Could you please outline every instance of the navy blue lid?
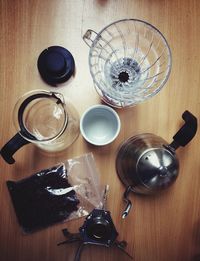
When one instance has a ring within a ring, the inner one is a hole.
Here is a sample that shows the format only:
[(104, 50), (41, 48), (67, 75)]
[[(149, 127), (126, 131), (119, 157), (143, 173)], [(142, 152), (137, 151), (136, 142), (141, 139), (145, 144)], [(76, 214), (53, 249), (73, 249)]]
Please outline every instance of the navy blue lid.
[(43, 80), (47, 83), (53, 86), (55, 86), (60, 83), (62, 83), (66, 81), (74, 74), (75, 70), (75, 62), (73, 57), (71, 53), (66, 49), (60, 46), (52, 46), (42, 51), (42, 52), (39, 56), (37, 64), (39, 72)]

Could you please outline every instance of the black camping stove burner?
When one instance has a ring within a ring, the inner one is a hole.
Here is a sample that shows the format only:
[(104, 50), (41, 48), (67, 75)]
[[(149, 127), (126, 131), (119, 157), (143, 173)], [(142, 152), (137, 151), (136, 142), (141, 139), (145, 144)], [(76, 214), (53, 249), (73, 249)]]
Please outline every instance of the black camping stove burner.
[(80, 260), (81, 253), (84, 246), (87, 245), (98, 245), (102, 246), (109, 247), (115, 246), (121, 250), (132, 259), (133, 259), (125, 250), (126, 245), (128, 244), (124, 241), (117, 241), (118, 232), (117, 231), (114, 225), (109, 211), (106, 211), (102, 209), (94, 209), (87, 217), (82, 227), (79, 228), (79, 233), (71, 234), (67, 229), (63, 229), (63, 233), (67, 240), (62, 242), (58, 243), (58, 245), (71, 243), (76, 242), (80, 242), (80, 244), (77, 250), (74, 261), (76, 261)]

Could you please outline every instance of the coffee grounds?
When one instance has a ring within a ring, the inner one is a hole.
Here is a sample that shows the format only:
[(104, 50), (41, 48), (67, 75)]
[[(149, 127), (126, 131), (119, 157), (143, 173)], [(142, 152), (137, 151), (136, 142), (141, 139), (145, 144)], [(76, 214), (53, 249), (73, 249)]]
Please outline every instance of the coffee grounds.
[(7, 181), (7, 186), (11, 196), (12, 201), (16, 214), (19, 224), (23, 227), (24, 232), (29, 233), (49, 226), (58, 222), (64, 221), (69, 217), (72, 212), (77, 211), (77, 206), (79, 202), (75, 192), (72, 187), (69, 183), (67, 179), (66, 170), (64, 165), (60, 165), (47, 169), (43, 170), (29, 177), (19, 181)]

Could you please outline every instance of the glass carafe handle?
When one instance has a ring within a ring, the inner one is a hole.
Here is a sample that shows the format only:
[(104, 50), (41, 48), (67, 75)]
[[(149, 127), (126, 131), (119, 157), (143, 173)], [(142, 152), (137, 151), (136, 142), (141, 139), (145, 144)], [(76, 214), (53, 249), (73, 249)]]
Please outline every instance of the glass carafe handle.
[(12, 157), (15, 152), (23, 146), (31, 142), (25, 139), (18, 133), (8, 141), (3, 147), (0, 152), (0, 153), (3, 158), (7, 163), (11, 164), (15, 163), (15, 161), (13, 157)]

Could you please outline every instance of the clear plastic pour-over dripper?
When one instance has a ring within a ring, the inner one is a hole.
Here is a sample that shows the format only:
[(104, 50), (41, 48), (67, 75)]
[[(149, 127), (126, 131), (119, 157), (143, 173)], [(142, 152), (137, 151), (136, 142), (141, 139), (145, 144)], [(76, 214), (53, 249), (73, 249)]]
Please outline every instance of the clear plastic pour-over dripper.
[(7, 162), (11, 164), (15, 162), (12, 156), (16, 151), (24, 145), (31, 142), (43, 150), (50, 152), (57, 152), (65, 149), (73, 143), (79, 134), (79, 117), (78, 113), (72, 104), (67, 101), (66, 103), (63, 96), (61, 93), (45, 91), (32, 91), (22, 96), (15, 105), (13, 116), (14, 114), (14, 123), (18, 132), (1, 150), (1, 155)]

